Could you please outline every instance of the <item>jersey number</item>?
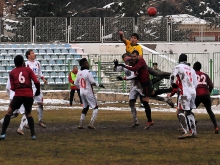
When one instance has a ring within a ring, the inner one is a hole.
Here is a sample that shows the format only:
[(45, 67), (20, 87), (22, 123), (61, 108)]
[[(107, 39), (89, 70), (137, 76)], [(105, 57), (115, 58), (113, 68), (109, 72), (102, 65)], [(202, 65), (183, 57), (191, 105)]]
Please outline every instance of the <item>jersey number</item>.
[(80, 80), (80, 85), (82, 88), (86, 88), (86, 82), (82, 77)]
[(189, 77), (191, 83), (192, 81), (192, 77), (191, 72), (186, 72), (186, 73)]
[(20, 72), (19, 75), (19, 81), (20, 83), (24, 83), (25, 82), (25, 78), (22, 74), (22, 72)]
[(198, 84), (202, 84), (207, 85), (206, 78), (206, 76), (204, 75), (197, 75)]

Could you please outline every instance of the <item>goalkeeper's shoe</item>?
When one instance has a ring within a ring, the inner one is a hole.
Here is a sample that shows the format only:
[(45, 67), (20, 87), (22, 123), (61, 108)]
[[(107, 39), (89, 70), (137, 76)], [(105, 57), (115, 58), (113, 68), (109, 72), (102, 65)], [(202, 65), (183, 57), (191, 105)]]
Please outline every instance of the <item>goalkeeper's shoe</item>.
[(88, 129), (96, 129), (93, 125), (89, 124), (88, 127)]
[(141, 124), (137, 121), (133, 123), (130, 127), (130, 128), (134, 128), (140, 125)]
[(147, 122), (145, 128), (144, 126), (144, 130), (145, 130), (149, 129), (153, 124), (154, 126), (154, 122), (152, 120), (151, 122)]
[(0, 136), (0, 140), (4, 140), (6, 135), (4, 134)]
[(31, 138), (32, 140), (36, 140), (36, 136), (34, 134)]
[(217, 126), (215, 129), (215, 134), (219, 134), (219, 130)]

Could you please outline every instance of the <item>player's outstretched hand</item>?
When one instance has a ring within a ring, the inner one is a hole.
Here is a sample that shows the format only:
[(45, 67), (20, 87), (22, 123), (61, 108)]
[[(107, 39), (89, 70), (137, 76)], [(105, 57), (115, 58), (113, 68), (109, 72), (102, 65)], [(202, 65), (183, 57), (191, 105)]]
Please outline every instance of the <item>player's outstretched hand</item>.
[(100, 89), (101, 88), (105, 88), (103, 84), (99, 84)]
[(35, 92), (35, 96), (39, 96), (40, 94), (40, 90), (38, 90)]
[(116, 58), (113, 62), (115, 67), (119, 66), (118, 65), (118, 60)]
[(118, 66), (126, 67), (125, 66), (124, 64), (118, 64)]
[(123, 79), (121, 76), (117, 76), (116, 78), (117, 80), (122, 81)]

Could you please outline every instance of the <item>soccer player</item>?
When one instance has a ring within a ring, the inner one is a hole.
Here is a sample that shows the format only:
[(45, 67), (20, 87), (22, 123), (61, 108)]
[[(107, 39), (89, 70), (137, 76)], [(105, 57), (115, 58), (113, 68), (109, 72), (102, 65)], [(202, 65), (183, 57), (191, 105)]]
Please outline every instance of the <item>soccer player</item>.
[(139, 35), (137, 33), (133, 33), (131, 36), (130, 40), (127, 40), (124, 35), (123, 31), (119, 31), (119, 33), (121, 41), (123, 41), (124, 45), (125, 43), (126, 48), (126, 52), (131, 54), (134, 50), (138, 51), (141, 58), (142, 56), (143, 58), (143, 50), (141, 46), (142, 45), (140, 45), (137, 43), (139, 39)]
[(87, 113), (89, 109), (90, 106), (93, 110), (92, 116), (90, 122), (88, 126), (89, 129), (95, 129), (94, 124), (94, 122), (98, 114), (98, 107), (97, 103), (93, 90), (93, 86), (104, 88), (105, 87), (101, 84), (98, 84), (94, 79), (92, 74), (89, 69), (89, 64), (86, 58), (82, 58), (79, 62), (79, 64), (81, 67), (81, 71), (78, 72), (77, 75), (76, 81), (74, 83), (80, 90), (81, 100), (82, 98), (83, 108), (82, 113), (81, 115), (79, 124), (78, 129), (83, 129), (83, 122)]
[(198, 85), (196, 89), (196, 98), (195, 103), (197, 108), (200, 104), (201, 103), (203, 103), (207, 111), (214, 126), (215, 132), (215, 134), (218, 134), (218, 130), (219, 131), (215, 116), (211, 108), (211, 101), (210, 94), (213, 88), (214, 87), (212, 82), (209, 76), (206, 74), (200, 71), (202, 67), (201, 63), (199, 62), (195, 62), (193, 66), (193, 68), (196, 72), (197, 75)]
[[(17, 117), (19, 115), (19, 111), (21, 115), (22, 113), (23, 115), (22, 119), (21, 117), (21, 122), (19, 127), (17, 131), (17, 133), (21, 135), (25, 135), (23, 131), (23, 127), (26, 126), (27, 129), (27, 124), (28, 124), (25, 114), (25, 110), (23, 104), (20, 108), (14, 111), (11, 117), (11, 119)], [(11, 102), (13, 98), (15, 93), (13, 93), (15, 92), (11, 90), (10, 78), (8, 76), (8, 78), (6, 86), (7, 93), (10, 99)], [(1, 125), (4, 121), (4, 118), (3, 117), (0, 121)]]
[[(28, 50), (25, 55), (28, 60), (28, 61), (25, 62), (26, 67), (28, 67), (32, 69), (38, 80), (41, 79), (43, 80), (44, 84), (47, 84), (47, 81), (44, 77), (41, 70), (41, 66), (39, 61), (35, 60), (36, 59), (36, 55), (35, 55), (33, 50)], [(39, 123), (38, 123), (41, 127), (46, 128), (46, 125), (44, 124), (42, 120), (43, 118), (43, 95), (42, 91), (40, 91), (40, 95), (38, 96), (34, 96), (34, 101), (37, 103), (38, 107), (38, 117)], [(33, 83), (32, 87), (33, 85), (33, 91), (35, 94), (36, 88)]]
[(149, 97), (154, 94), (153, 88), (152, 85), (149, 74), (148, 69), (148, 67), (144, 59), (143, 58), (139, 58), (139, 52), (135, 50), (132, 53), (131, 59), (133, 60), (135, 64), (132, 68), (132, 66), (127, 66), (123, 64), (119, 64), (116, 66), (121, 66), (127, 69), (137, 73), (137, 76), (140, 83), (142, 87), (143, 91), (143, 104), (145, 109), (145, 113), (148, 120), (144, 129), (147, 129), (151, 127), (154, 123), (152, 120), (151, 115), (151, 109), (148, 102), (149, 102)]
[[(187, 55), (182, 53), (179, 57), (179, 64), (176, 66), (174, 68), (170, 78), (171, 84), (173, 88), (179, 88), (180, 91), (178, 99), (177, 111), (177, 115), (181, 126), (184, 132), (185, 133), (177, 138), (181, 139), (191, 137), (197, 134), (196, 129), (195, 119), (191, 111), (194, 108), (196, 108), (195, 103), (197, 82), (197, 78), (194, 69), (193, 69), (187, 65)], [(177, 87), (177, 85), (175, 79), (176, 77), (179, 83)], [(191, 134), (190, 129), (191, 127), (192, 132)]]
[(8, 126), (10, 122), (10, 119), (12, 114), (15, 110), (20, 108), (23, 103), (25, 110), (25, 114), (27, 118), (29, 127), (31, 132), (31, 136), (32, 140), (36, 140), (36, 137), (34, 127), (34, 121), (31, 115), (31, 112), (33, 103), (33, 99), (32, 80), (37, 89), (35, 94), (36, 96), (40, 94), (40, 83), (31, 69), (24, 66), (23, 67), (24, 61), (24, 60), (22, 56), (21, 55), (17, 55), (14, 59), (14, 61), (16, 68), (12, 70), (9, 74), (11, 87), (11, 90), (15, 92), (15, 94), (12, 101), (11, 102), (6, 115), (5, 116), (2, 128), (2, 132), (0, 138), (2, 140), (4, 140), (6, 135), (6, 131)]
[[(140, 125), (140, 124), (137, 117), (137, 113), (135, 105), (136, 100), (139, 95), (142, 95), (142, 89), (140, 85), (139, 81), (131, 79), (137, 76), (134, 73), (134, 72), (120, 66), (117, 66), (117, 62), (115, 61), (116, 63), (114, 67), (114, 71), (119, 72), (120, 72), (124, 71), (125, 75), (126, 76), (122, 79), (122, 77), (118, 76), (117, 79), (119, 80), (129, 80), (131, 85), (131, 88), (129, 94), (129, 104), (133, 118), (134, 122), (130, 127), (133, 128)], [(128, 53), (126, 53), (122, 55), (122, 58), (125, 64), (129, 66), (129, 60), (131, 59), (131, 55)]]

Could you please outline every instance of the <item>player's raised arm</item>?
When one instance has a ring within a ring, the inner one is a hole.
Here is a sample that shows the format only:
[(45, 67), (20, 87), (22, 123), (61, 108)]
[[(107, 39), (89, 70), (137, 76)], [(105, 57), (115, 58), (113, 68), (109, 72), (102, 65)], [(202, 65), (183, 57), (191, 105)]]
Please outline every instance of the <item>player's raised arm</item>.
[(125, 45), (126, 43), (126, 39), (124, 35), (123, 31), (119, 31), (118, 34), (119, 32), (120, 39)]

